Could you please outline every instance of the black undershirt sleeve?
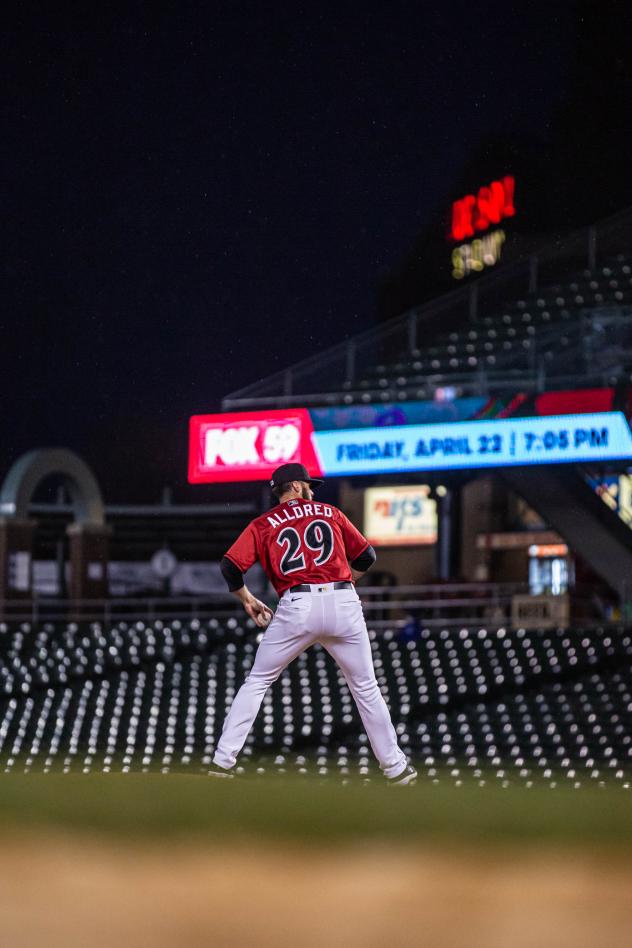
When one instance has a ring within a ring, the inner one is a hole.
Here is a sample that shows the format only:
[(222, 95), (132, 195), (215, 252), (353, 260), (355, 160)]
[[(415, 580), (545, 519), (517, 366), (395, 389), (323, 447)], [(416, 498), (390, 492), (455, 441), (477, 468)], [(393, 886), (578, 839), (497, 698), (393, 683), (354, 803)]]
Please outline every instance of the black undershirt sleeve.
[(361, 572), (365, 572), (376, 562), (376, 554), (374, 548), (369, 544), (364, 551), (351, 562), (351, 567), (355, 570)]
[(228, 557), (224, 556), (221, 561), (220, 568), (223, 576), (231, 592), (239, 590), (244, 584), (243, 575), (238, 568)]

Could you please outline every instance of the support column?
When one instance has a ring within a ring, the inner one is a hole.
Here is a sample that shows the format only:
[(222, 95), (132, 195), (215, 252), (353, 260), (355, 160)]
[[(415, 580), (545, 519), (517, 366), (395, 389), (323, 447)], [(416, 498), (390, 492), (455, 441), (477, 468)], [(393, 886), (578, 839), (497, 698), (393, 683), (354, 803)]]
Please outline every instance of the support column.
[(111, 529), (107, 526), (73, 523), (68, 528), (70, 563), (69, 598), (73, 600), (92, 599), (103, 599), (107, 597), (108, 587), (107, 569)]
[(437, 578), (442, 581), (455, 580), (460, 574), (460, 551), (458, 541), (460, 527), (461, 489), (459, 485), (453, 488), (446, 488), (446, 493), (437, 497), (438, 527), (438, 534), (436, 548), (436, 568)]
[(33, 536), (37, 521), (26, 519), (15, 519), (8, 517), (0, 517), (0, 600), (9, 599), (29, 600), (32, 596), (32, 558)]

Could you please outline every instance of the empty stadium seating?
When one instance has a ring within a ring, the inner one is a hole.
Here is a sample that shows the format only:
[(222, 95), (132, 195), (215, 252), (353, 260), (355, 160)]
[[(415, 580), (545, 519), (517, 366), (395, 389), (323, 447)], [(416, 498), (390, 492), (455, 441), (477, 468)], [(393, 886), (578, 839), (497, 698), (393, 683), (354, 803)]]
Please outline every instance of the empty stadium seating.
[(551, 384), (551, 376), (567, 377), (602, 370), (608, 384), (623, 371), (629, 373), (632, 364), (620, 365), (614, 349), (632, 349), (631, 339), (613, 339), (603, 328), (604, 316), (615, 320), (618, 313), (623, 326), (632, 306), (632, 263), (626, 255), (618, 254), (603, 265), (575, 274), (564, 283), (545, 286), (527, 296), (508, 301), (500, 307), (480, 306), (478, 317), (457, 331), (431, 334), (426, 343), (401, 351), (387, 361), (372, 362), (341, 384), (344, 404), (430, 397), (429, 380), (440, 377), (447, 384), (484, 372), (492, 385), (500, 380), (510, 381), (513, 373), (519, 388), (526, 373), (545, 367)]
[[(632, 786), (632, 634), (627, 628), (603, 628), (584, 630), (537, 631), (473, 628), (420, 629), (417, 635), (397, 629), (370, 634), (378, 682), (390, 706), (402, 745), (416, 762), (424, 779), (532, 784), (570, 781), (577, 787), (587, 784)], [(97, 624), (0, 625), (0, 766), (1, 770), (206, 771), (227, 709), (252, 663), (257, 643), (257, 629), (233, 619), (199, 621), (118, 623), (110, 628)], [(340, 671), (318, 645), (301, 656), (268, 693), (241, 760), (245, 774), (289, 771), (325, 777), (374, 779), (377, 772), (359, 717)]]

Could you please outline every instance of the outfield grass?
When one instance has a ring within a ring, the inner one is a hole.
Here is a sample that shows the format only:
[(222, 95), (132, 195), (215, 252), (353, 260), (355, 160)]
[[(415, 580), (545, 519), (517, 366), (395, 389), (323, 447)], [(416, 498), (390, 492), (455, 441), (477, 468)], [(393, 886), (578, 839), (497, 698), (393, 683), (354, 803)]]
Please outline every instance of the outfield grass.
[(421, 784), (403, 789), (352, 782), (345, 786), (296, 777), (259, 777), (238, 781), (216, 781), (201, 776), (149, 774), (8, 774), (0, 777), (0, 830), (51, 828), (91, 831), (136, 838), (193, 837), (201, 838), (254, 837), (311, 843), (380, 839), (395, 841), (432, 840), (496, 844), (510, 841), (600, 844), (632, 851), (632, 796), (619, 789), (516, 787), (509, 788)]

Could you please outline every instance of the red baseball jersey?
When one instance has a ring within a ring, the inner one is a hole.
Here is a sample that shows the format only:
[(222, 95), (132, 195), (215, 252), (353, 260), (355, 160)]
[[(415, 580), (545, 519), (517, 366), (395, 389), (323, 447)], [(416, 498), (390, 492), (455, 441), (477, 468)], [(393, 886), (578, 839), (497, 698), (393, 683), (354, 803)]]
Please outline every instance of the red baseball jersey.
[(276, 506), (250, 523), (227, 552), (227, 556), (243, 574), (258, 560), (280, 597), (291, 586), (303, 583), (323, 583), (352, 580), (350, 563), (368, 547), (368, 542), (341, 511), (332, 505), (293, 499)]

